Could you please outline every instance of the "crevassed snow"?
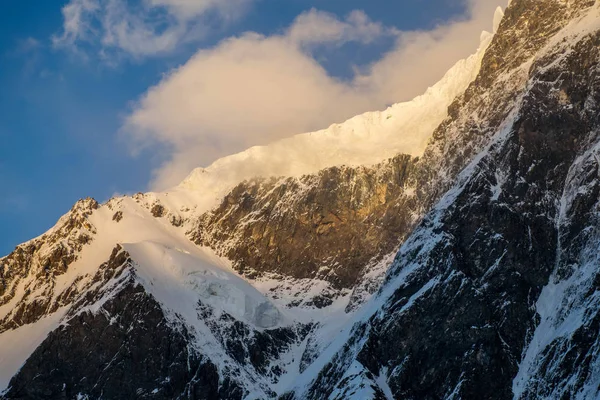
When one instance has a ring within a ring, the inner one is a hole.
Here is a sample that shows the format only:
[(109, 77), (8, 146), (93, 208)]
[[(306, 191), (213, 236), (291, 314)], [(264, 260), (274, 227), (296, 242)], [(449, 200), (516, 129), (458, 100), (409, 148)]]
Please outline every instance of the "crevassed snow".
[(276, 307), (257, 290), (246, 281), (232, 272), (223, 268), (223, 260), (214, 255), (211, 250), (200, 248), (190, 252), (176, 248), (171, 248), (155, 242), (143, 242), (132, 244), (123, 244), (124, 248), (138, 265), (136, 271), (145, 288), (160, 302), (169, 309), (187, 316), (194, 322), (198, 319), (196, 307), (199, 301), (210, 306), (218, 314), (225, 312), (239, 320), (246, 322), (260, 328), (271, 328), (283, 322), (283, 316)]
[(217, 201), (239, 182), (255, 177), (284, 176), (294, 177), (316, 172), (325, 168), (342, 165), (372, 165), (401, 153), (417, 156), (422, 154), (433, 132), (447, 116), (448, 107), (458, 95), (462, 94), (478, 74), (483, 56), (493, 36), (484, 31), (478, 51), (468, 58), (457, 62), (442, 79), (423, 94), (410, 101), (396, 104), (383, 111), (369, 112), (317, 132), (301, 134), (266, 145), (253, 147), (243, 152), (219, 159), (207, 168), (197, 168), (178, 186), (168, 192), (177, 197), (190, 197), (199, 210), (206, 210), (214, 206)]
[(82, 262), (78, 261), (71, 266), (68, 273), (58, 278), (57, 284), (66, 287), (80, 275), (92, 272), (99, 264), (108, 259), (116, 243), (120, 243), (129, 254), (136, 265), (136, 275), (145, 288), (168, 309), (183, 313), (187, 311), (178, 309), (185, 301), (194, 309), (192, 318), (197, 321), (196, 306), (199, 300), (210, 306), (217, 312), (226, 312), (239, 319), (261, 328), (271, 327), (281, 323), (286, 319), (271, 302), (248, 282), (235, 273), (227, 259), (219, 257), (210, 249), (197, 246), (187, 238), (182, 230), (172, 225), (165, 219), (155, 218), (147, 208), (130, 198), (120, 198), (114, 207), (123, 212), (123, 219), (116, 223), (111, 217), (114, 211), (104, 205), (89, 218), (99, 231), (91, 245), (85, 247), (81, 254)]

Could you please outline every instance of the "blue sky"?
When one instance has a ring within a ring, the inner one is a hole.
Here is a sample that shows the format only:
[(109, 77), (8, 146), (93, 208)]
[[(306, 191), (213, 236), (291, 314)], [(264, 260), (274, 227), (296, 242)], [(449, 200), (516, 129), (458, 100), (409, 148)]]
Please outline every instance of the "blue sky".
[[(165, 74), (188, 61), (198, 50), (214, 48), (224, 39), (252, 31), (268, 37), (281, 34), (292, 25), (298, 16), (315, 9), (343, 22), (353, 10), (362, 10), (372, 23), (384, 27), (386, 32), (434, 29), (441, 24), (464, 18), (467, 6), (458, 0), (408, 0), (400, 1), (378, 0), (267, 0), (247, 1), (239, 15), (223, 17), (208, 11), (184, 23), (203, 27), (202, 33), (189, 40), (187, 31), (169, 50), (139, 55), (115, 45), (108, 46), (102, 43), (99, 11), (93, 26), (96, 32), (88, 34), (85, 40), (57, 43), (64, 30), (63, 8), (69, 2), (54, 0), (6, 0), (0, 15), (0, 82), (3, 94), (0, 102), (0, 254), (7, 254), (17, 244), (43, 233), (79, 198), (89, 196), (103, 202), (115, 193), (129, 193), (148, 190), (157, 169), (174, 157), (170, 149), (180, 145), (181, 141), (170, 140), (168, 132), (145, 134), (142, 146), (132, 146), (131, 136), (123, 133), (123, 126), (130, 116), (148, 106), (138, 104), (148, 90), (166, 80)], [(349, 82), (354, 78), (355, 68), (370, 65), (396, 46), (397, 34), (377, 33), (374, 38), (353, 37), (333, 45), (311, 42), (310, 57), (323, 67), (332, 81)], [(219, 144), (219, 151), (226, 153), (265, 139), (259, 138), (240, 141), (236, 138)], [(198, 156), (198, 166), (211, 160)], [(310, 121), (309, 127), (330, 120)], [(354, 103), (347, 113), (355, 112), (359, 106)], [(212, 127), (216, 135), (222, 135), (220, 129)], [(157, 30), (169, 29), (154, 24)], [(161, 7), (155, 12), (166, 12)], [(136, 5), (130, 2), (132, 11)]]

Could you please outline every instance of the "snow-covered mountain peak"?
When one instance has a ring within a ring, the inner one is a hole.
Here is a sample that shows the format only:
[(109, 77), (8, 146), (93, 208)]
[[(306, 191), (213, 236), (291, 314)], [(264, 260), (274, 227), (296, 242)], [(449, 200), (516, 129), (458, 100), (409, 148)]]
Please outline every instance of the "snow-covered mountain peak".
[[(345, 165), (350, 166), (373, 165), (401, 153), (418, 156), (422, 154), (434, 130), (448, 115), (448, 107), (465, 90), (478, 74), (484, 54), (494, 35), (483, 31), (478, 50), (468, 58), (458, 61), (444, 76), (441, 80), (413, 100), (393, 105), (383, 111), (367, 112), (319, 131), (297, 135), (262, 146), (256, 146), (240, 153), (219, 159), (208, 167), (195, 169), (180, 184), (168, 192), (184, 197), (191, 197), (201, 212), (211, 208), (232, 188), (242, 181), (256, 177), (282, 176), (295, 177), (316, 172), (328, 167)], [(494, 23), (498, 25), (502, 15), (496, 13)]]
[[(183, 183), (170, 191), (114, 198), (102, 206), (89, 199), (80, 202), (47, 234), (0, 261), (0, 284), (7, 282), (0, 296), (0, 341), (10, 345), (0, 351), (0, 389), (12, 378), (9, 399), (51, 388), (55, 399), (82, 393), (91, 398), (339, 399), (425, 398), (474, 399), (598, 398), (600, 309), (598, 265), (600, 206), (598, 103), (600, 16), (597, 0), (515, 0), (506, 13), (496, 10), (493, 33), (483, 33), (480, 51), (454, 67), (422, 96), (379, 112), (366, 113), (323, 130), (294, 137), (218, 160), (208, 168), (195, 170)], [(414, 129), (415, 137), (401, 134)]]
[(500, 26), (501, 22), (504, 17), (504, 10), (499, 5), (495, 11), (494, 15), (493, 24), (493, 30), (494, 34), (497, 32)]
[[(209, 168), (197, 168), (178, 186), (167, 192), (139, 194), (115, 198), (102, 205), (89, 198), (81, 200), (45, 234), (22, 245), (12, 255), (0, 260), (0, 269), (7, 284), (0, 296), (0, 332), (11, 344), (11, 350), (3, 349), (0, 357), (11, 357), (0, 371), (0, 388), (4, 388), (31, 352), (47, 334), (72, 317), (68, 308), (78, 306), (77, 316), (85, 311), (100, 312), (107, 301), (126, 285), (130, 277), (158, 302), (165, 313), (195, 332), (198, 347), (222, 370), (230, 361), (220, 364), (222, 349), (218, 338), (221, 324), (229, 318), (257, 331), (287, 329), (314, 324), (325, 330), (335, 330), (350, 316), (344, 311), (352, 292), (348, 289), (332, 291), (330, 282), (313, 278), (299, 280), (268, 274), (256, 280), (246, 279), (233, 270), (229, 261), (208, 248), (197, 246), (188, 235), (200, 215), (216, 206), (234, 186), (247, 179), (274, 176), (298, 177), (338, 165), (372, 165), (402, 153), (417, 155), (421, 154), (432, 132), (447, 116), (447, 108), (477, 76), (484, 53), (493, 35), (483, 33), (479, 50), (469, 58), (459, 61), (439, 82), (411, 101), (394, 105), (383, 111), (369, 112), (323, 130), (299, 135), (217, 160)], [(111, 278), (104, 270), (118, 248), (128, 257), (127, 273)], [(81, 308), (98, 289), (107, 292), (94, 304)], [(23, 335), (24, 330), (35, 323), (38, 335)], [(318, 352), (323, 343), (310, 343), (312, 352)], [(383, 270), (382, 266), (371, 284), (375, 286)], [(299, 355), (285, 362), (300, 364)], [(206, 315), (200, 317), (197, 310), (200, 303)], [(211, 321), (220, 321), (216, 326), (209, 326)]]

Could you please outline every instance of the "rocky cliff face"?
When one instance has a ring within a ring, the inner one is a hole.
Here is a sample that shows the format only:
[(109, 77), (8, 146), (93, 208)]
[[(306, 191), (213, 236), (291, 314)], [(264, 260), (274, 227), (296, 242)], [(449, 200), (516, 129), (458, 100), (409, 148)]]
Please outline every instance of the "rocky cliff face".
[(57, 293), (54, 285), (47, 285), (48, 282), (65, 273), (70, 265), (77, 259), (79, 253), (85, 245), (91, 242), (96, 231), (94, 226), (86, 219), (99, 206), (96, 201), (88, 198), (80, 201), (62, 218), (53, 229), (40, 237), (16, 248), (14, 252), (0, 260), (0, 309), (6, 313), (0, 313), (0, 332), (35, 322), (42, 316), (56, 311), (60, 307), (70, 303), (75, 295), (74, 291), (70, 290), (61, 293)]
[(321, 278), (340, 288), (353, 288), (369, 264), (376, 263), (384, 256), (396, 249), (417, 221), (414, 187), (409, 187), (408, 178), (412, 175), (415, 162), (410, 156), (400, 155), (374, 167), (335, 167), (300, 178), (257, 180), (240, 184), (227, 195), (219, 207), (201, 217), (190, 235), (197, 244), (214, 247), (219, 253), (229, 258), (240, 273), (258, 277), (263, 273), (275, 273), (299, 279)]
[[(516, 398), (595, 398), (599, 395), (596, 376), (597, 314), (594, 264), (597, 269), (597, 201), (599, 124), (598, 115), (598, 7), (592, 2), (532, 2), (515, 0), (508, 10), (503, 29), (492, 44), (476, 84), (492, 83), (486, 96), (495, 96), (494, 85), (527, 72), (527, 79), (513, 95), (515, 100), (485, 111), (489, 117), (480, 121), (479, 138), (473, 142), (470, 130), (449, 131), (463, 113), (477, 106), (465, 104), (438, 131), (431, 150), (436, 150), (436, 142), (454, 148), (445, 137), (450, 135), (457, 144), (471, 143), (467, 151), (476, 150), (478, 141), (485, 144), (403, 246), (389, 271), (384, 287), (337, 351), (312, 382), (295, 393), (296, 398), (350, 398), (360, 387), (373, 388), (367, 398), (377, 398), (383, 392), (395, 398), (435, 399)], [(534, 54), (533, 58), (508, 57), (518, 64), (501, 68), (494, 53), (506, 41), (511, 34), (514, 51)], [(447, 150), (442, 165), (461, 166), (462, 156)], [(532, 42), (519, 41), (519, 34), (531, 35), (533, 26), (537, 39)], [(476, 95), (478, 88), (471, 87), (461, 101), (466, 101), (470, 90)], [(446, 173), (431, 180), (445, 182)]]
[[(71, 398), (338, 399), (477, 399), (598, 398), (600, 330), (598, 276), (600, 165), (599, 74), (600, 8), (594, 1), (513, 0), (484, 56), (478, 77), (450, 106), (448, 116), (435, 131), (422, 158), (401, 155), (373, 166), (333, 167), (298, 178), (259, 178), (239, 183), (213, 210), (197, 213), (193, 202), (173, 194), (141, 194), (112, 200), (102, 206), (89, 199), (80, 202), (48, 233), (19, 247), (0, 261), (0, 347), (14, 361), (0, 366), (0, 378), (11, 378), (3, 397), (51, 399)], [(9, 342), (21, 359), (1, 346)]]

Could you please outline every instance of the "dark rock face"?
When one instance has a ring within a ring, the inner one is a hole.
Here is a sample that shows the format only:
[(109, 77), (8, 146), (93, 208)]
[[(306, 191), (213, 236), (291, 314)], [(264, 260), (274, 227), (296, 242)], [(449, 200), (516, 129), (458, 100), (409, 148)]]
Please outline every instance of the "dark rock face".
[[(134, 262), (121, 246), (116, 246), (108, 261), (101, 265), (92, 279), (79, 291), (73, 292), (72, 305), (66, 315), (66, 323), (53, 331), (35, 351), (11, 381), (9, 389), (2, 399), (50, 399), (95, 398), (118, 399), (128, 398), (187, 399), (241, 399), (248, 394), (247, 384), (240, 383), (242, 369), (249, 369), (270, 382), (275, 383), (284, 371), (277, 364), (280, 355), (303, 340), (310, 331), (310, 324), (262, 330), (258, 331), (226, 314), (216, 317), (210, 307), (198, 304), (198, 318), (205, 323), (223, 347), (219, 350), (234, 361), (222, 371), (195, 346), (197, 333), (189, 330), (179, 316), (167, 318), (161, 306), (137, 281)], [(262, 388), (270, 399), (277, 394), (267, 388)]]
[(260, 180), (242, 183), (226, 196), (220, 207), (201, 218), (197, 228), (189, 234), (197, 244), (210, 246), (233, 261), (239, 272), (252, 276), (272, 272), (295, 278), (318, 278), (326, 280), (341, 288), (353, 288), (363, 269), (371, 260), (393, 251), (410, 231), (416, 222), (412, 210), (416, 208), (414, 196), (406, 192), (407, 179), (412, 171), (414, 160), (402, 155), (377, 166), (353, 168), (344, 167), (327, 169), (317, 174), (299, 178)]
[[(174, 398), (182, 393), (194, 374), (188, 367), (187, 337), (168, 328), (160, 307), (140, 289), (130, 285), (104, 306), (105, 313), (96, 314), (84, 313), (73, 318), (67, 326), (54, 331), (32, 355), (23, 368), (11, 382), (11, 389), (5, 397), (9, 399), (72, 399), (78, 395), (113, 399), (126, 398)], [(209, 392), (216, 393), (216, 382), (212, 382), (213, 387), (208, 387)], [(199, 360), (194, 360), (195, 367), (199, 366)]]
[(141, 398), (172, 399), (177, 398), (214, 399), (238, 399), (242, 397), (243, 391), (233, 383), (221, 386), (217, 369), (211, 362), (189, 350), (190, 339), (185, 329), (175, 330), (167, 322), (159, 305), (138, 286), (129, 283), (121, 292), (103, 306), (103, 312), (95, 314), (84, 312), (72, 318), (68, 324), (51, 333), (41, 346), (35, 351), (21, 370), (11, 382), (11, 388), (6, 395), (6, 399), (71, 399), (81, 396), (110, 399)]
[[(279, 365), (273, 365), (273, 361), (278, 360), (281, 354), (295, 344), (301, 343), (311, 331), (312, 324), (301, 324), (296, 326), (267, 329), (258, 331), (226, 314), (222, 315), (218, 318), (213, 318), (213, 311), (206, 306), (200, 305), (199, 309), (203, 319), (207, 322), (210, 330), (221, 343), (225, 352), (240, 364), (245, 365), (251, 365), (259, 374), (268, 378), (272, 383), (276, 383), (278, 379), (284, 372)], [(271, 396), (276, 398), (276, 393), (271, 391)]]
[[(595, 106), (600, 103), (598, 33), (591, 33), (570, 43), (560, 42), (537, 57), (529, 69), (526, 90), (513, 111), (507, 113), (501, 129), (488, 146), (460, 175), (457, 182), (418, 226), (397, 255), (380, 296), (381, 306), (372, 316), (356, 325), (346, 344), (318, 376), (307, 392), (298, 394), (298, 398), (320, 399), (350, 390), (354, 383), (340, 383), (351, 375), (363, 385), (373, 384), (381, 375), (395, 398), (418, 399), (461, 398), (465, 399), (570, 398), (576, 394), (597, 399), (598, 327), (597, 276), (599, 164), (598, 151), (600, 124)], [(591, 2), (576, 2), (548, 21), (531, 13), (548, 2), (514, 1), (503, 25), (506, 34), (524, 22), (517, 10), (527, 10), (527, 27), (546, 27), (537, 36), (549, 38), (566, 22), (560, 18), (585, 9)], [(478, 81), (494, 80), (484, 75), (498, 69), (488, 66), (496, 60), (489, 55)], [(564, 327), (565, 318), (580, 311), (585, 317)], [(556, 339), (544, 344), (544, 338), (554, 330)], [(560, 295), (556, 311), (552, 306), (553, 296)], [(566, 4), (551, 2), (548, 11)], [(591, 282), (584, 286), (581, 277), (587, 275)], [(525, 45), (540, 48), (546, 41)]]

